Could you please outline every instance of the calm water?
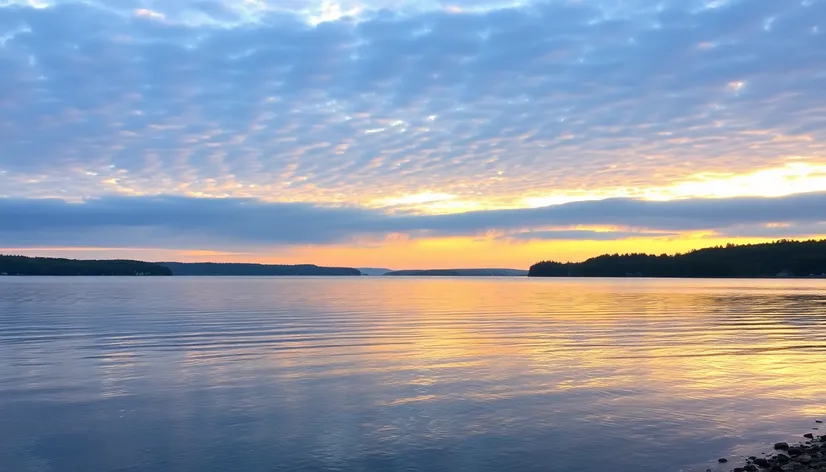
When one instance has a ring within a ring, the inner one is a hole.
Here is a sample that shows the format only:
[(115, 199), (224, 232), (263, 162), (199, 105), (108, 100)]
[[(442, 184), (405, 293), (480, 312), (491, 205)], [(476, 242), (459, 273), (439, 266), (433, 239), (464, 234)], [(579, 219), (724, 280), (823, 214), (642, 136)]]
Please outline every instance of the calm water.
[(717, 470), (716, 459), (767, 451), (765, 443), (798, 437), (826, 413), (826, 281), (781, 280), (755, 281), (453, 279), (141, 278), (0, 278), (0, 471), (379, 471), (516, 471), (653, 472)]

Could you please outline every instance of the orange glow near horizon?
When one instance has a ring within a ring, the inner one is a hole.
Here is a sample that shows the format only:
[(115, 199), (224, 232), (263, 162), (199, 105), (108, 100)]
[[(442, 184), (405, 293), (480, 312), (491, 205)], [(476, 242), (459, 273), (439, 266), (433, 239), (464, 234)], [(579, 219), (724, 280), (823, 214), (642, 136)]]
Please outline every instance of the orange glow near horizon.
[(33, 256), (102, 259), (126, 258), (153, 261), (211, 262), (278, 264), (314, 264), (328, 266), (363, 267), (378, 267), (396, 269), (481, 268), (504, 268), (527, 269), (534, 263), (544, 260), (575, 262), (602, 254), (640, 252), (656, 254), (672, 254), (729, 243), (742, 244), (771, 242), (776, 238), (721, 238), (698, 233), (693, 235), (687, 234), (677, 238), (639, 238), (610, 241), (534, 241), (518, 242), (489, 238), (469, 238), (465, 237), (418, 239), (401, 238), (374, 244), (356, 245), (323, 245), (252, 249), (248, 251), (223, 251), (138, 248), (51, 247), (31, 248), (0, 248), (0, 253)]

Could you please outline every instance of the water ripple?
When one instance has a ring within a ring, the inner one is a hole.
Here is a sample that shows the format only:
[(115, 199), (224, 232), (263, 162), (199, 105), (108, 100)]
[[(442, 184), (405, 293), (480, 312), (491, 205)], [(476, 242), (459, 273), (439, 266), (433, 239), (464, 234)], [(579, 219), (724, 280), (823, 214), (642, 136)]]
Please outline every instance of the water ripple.
[(452, 471), (583, 471), (658, 472), (716, 469), (716, 457), (756, 453), (763, 444), (800, 435), (826, 407), (826, 282), (817, 280), (577, 280), (481, 279), (105, 278), (26, 278), (0, 277), (0, 430), (0, 470), (91, 471)]

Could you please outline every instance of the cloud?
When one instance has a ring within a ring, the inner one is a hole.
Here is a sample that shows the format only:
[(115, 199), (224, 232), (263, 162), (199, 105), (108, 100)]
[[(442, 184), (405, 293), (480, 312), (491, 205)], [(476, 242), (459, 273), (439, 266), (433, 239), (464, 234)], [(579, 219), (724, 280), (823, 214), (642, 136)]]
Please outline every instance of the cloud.
[(773, 223), (753, 225), (737, 225), (720, 231), (720, 235), (724, 237), (735, 238), (745, 237), (750, 238), (783, 239), (796, 239), (816, 237), (821, 237), (826, 234), (826, 222), (818, 222), (814, 223), (793, 224), (785, 223)]
[[(93, 196), (130, 195), (210, 196), (362, 206), (410, 195), (434, 193), (454, 195), (458, 208), (510, 208), (524, 206), (524, 199), (562, 195), (647, 197), (646, 188), (666, 195), (670, 186), (695, 179), (697, 174), (735, 175), (797, 164), (826, 167), (826, 79), (819, 65), (826, 63), (826, 1), (733, 0), (722, 2), (667, 0), (653, 4), (642, 1), (519, 2), (521, 6), (504, 6), (498, 1), (415, 2), (367, 1), (138, 1), (87, 2), (0, 1), (0, 195), (8, 197), (56, 197), (72, 200)], [(744, 185), (743, 195), (753, 195), (757, 187)]]
[(537, 231), (518, 232), (501, 237), (500, 239), (511, 241), (609, 241), (625, 239), (658, 237), (662, 238), (677, 237), (680, 233), (668, 232), (632, 231), (606, 231), (584, 230), (541, 230)]
[[(355, 207), (329, 207), (300, 203), (273, 203), (250, 199), (219, 199), (176, 197), (103, 197), (72, 204), (58, 199), (0, 199), (0, 221), (9, 222), (0, 229), (0, 247), (65, 246), (195, 248), (215, 250), (243, 250), (251, 247), (352, 243), (361, 240), (380, 240), (394, 234), (406, 234), (416, 238), (447, 236), (473, 237), (494, 234), (500, 239), (521, 240), (554, 239), (613, 240), (617, 239), (663, 237), (686, 231), (711, 231), (744, 237), (780, 237), (810, 233), (813, 228), (826, 229), (826, 192), (777, 198), (702, 199), (662, 202), (621, 199), (573, 203), (533, 209), (479, 211), (445, 215), (395, 214)], [(582, 226), (620, 228), (605, 233), (577, 228)]]

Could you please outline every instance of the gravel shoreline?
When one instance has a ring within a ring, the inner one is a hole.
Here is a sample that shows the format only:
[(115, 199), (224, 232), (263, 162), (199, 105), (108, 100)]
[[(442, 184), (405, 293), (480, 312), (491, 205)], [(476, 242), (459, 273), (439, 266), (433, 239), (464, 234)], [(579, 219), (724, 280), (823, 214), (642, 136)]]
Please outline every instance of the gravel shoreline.
[[(731, 469), (732, 472), (756, 472), (760, 471), (779, 472), (826, 472), (826, 435), (817, 436), (812, 433), (804, 434), (805, 441), (791, 445), (785, 442), (775, 443), (774, 448), (775, 452), (764, 457), (750, 456), (744, 465)], [(729, 461), (722, 457), (718, 462), (726, 465)], [(823, 423), (817, 419), (816, 423)], [(707, 468), (707, 472), (712, 470)]]

